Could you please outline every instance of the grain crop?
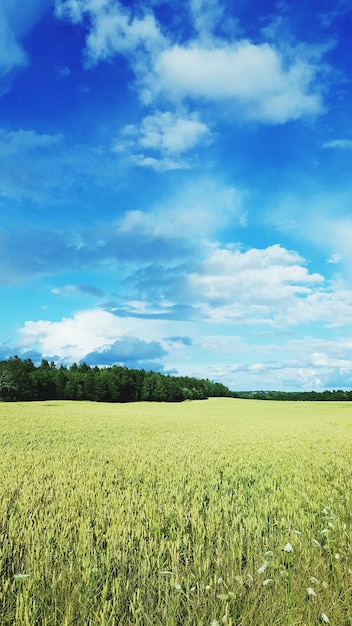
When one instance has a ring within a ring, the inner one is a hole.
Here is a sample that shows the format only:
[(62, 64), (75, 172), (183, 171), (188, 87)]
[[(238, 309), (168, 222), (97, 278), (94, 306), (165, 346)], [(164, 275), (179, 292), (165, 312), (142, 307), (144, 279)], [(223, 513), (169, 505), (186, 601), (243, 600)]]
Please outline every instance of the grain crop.
[(177, 404), (155, 403), (110, 404), (81, 402), (0, 403), (0, 572), (0, 625), (6, 626), (255, 626), (333, 624), (340, 626), (352, 625), (352, 494), (352, 406), (348, 403), (272, 402), (230, 399), (211, 399)]

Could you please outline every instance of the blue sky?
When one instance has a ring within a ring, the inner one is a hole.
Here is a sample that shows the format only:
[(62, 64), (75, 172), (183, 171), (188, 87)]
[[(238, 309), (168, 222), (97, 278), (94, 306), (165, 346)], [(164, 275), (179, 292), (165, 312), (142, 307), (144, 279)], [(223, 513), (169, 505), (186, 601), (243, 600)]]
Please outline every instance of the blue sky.
[(206, 0), (120, 2), (114, 0), (6, 0), (0, 4), (0, 359), (15, 355), (38, 362), (42, 357), (69, 365), (82, 360), (102, 366), (116, 364), (210, 378), (238, 390), (271, 389), (297, 390), (352, 387), (352, 123), (352, 6), (348, 0), (297, 2)]

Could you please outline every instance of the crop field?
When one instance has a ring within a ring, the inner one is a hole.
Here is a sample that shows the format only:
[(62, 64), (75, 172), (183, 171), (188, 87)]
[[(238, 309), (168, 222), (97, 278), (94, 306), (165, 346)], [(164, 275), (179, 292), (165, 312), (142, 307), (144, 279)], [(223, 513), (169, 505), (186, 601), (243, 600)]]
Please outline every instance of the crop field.
[(348, 403), (273, 402), (227, 399), (212, 399), (178, 404), (151, 403), (111, 404), (80, 402), (0, 403), (0, 622), (1, 626), (255, 626), (331, 624), (337, 626), (352, 626), (352, 405)]

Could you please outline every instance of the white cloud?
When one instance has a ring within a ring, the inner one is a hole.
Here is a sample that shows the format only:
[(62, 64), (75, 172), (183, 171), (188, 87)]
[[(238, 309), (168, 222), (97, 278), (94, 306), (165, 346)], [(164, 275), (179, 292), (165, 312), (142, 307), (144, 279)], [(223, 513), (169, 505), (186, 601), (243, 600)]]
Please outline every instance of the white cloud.
[(352, 149), (352, 140), (350, 139), (334, 139), (336, 140), (331, 140), (326, 142), (323, 144), (323, 148), (333, 148), (348, 149), (348, 150)]
[[(156, 301), (160, 306), (155, 311), (166, 317), (173, 307), (182, 304), (187, 317), (190, 311), (197, 311), (198, 321), (216, 324), (240, 324), (244, 327), (255, 325), (276, 328), (286, 328), (321, 324), (323, 333), (330, 329), (349, 325), (352, 317), (352, 291), (339, 289), (328, 283), (321, 274), (309, 272), (302, 257), (295, 252), (276, 245), (263, 249), (251, 249), (246, 252), (221, 247), (203, 240), (203, 246), (198, 240), (196, 256), (204, 257), (190, 269), (190, 260), (185, 266), (177, 268), (166, 276), (160, 269), (152, 266), (144, 268), (143, 272), (131, 277), (131, 282), (153, 310)], [(148, 224), (143, 213), (126, 214), (122, 228), (135, 228), (139, 230), (145, 228), (164, 229), (163, 223)], [(176, 233), (182, 225), (182, 221), (175, 225)]]
[[(196, 114), (189, 117), (180, 117), (170, 112), (159, 112), (155, 114), (148, 116), (142, 121), (140, 128), (140, 133), (139, 144), (142, 148), (149, 149), (157, 149), (163, 152), (179, 154), (193, 148), (208, 131), (207, 126), (198, 120)], [(128, 129), (125, 129), (126, 134)]]
[(209, 48), (202, 47), (196, 42), (187, 46), (174, 45), (160, 52), (154, 64), (153, 72), (146, 80), (144, 95), (146, 101), (151, 100), (157, 95), (176, 102), (188, 98), (213, 102), (230, 102), (248, 119), (271, 123), (284, 123), (291, 119), (297, 119), (305, 115), (314, 115), (322, 112), (321, 96), (312, 88), (317, 69), (312, 63), (298, 56), (289, 64), (273, 46), (266, 43), (255, 45), (245, 39), (235, 44), (220, 45)]
[(302, 299), (297, 299), (293, 302), (289, 303), (285, 311), (281, 313), (278, 322), (282, 324), (293, 324), (322, 323), (327, 327), (333, 328), (350, 324), (352, 317), (352, 291), (334, 290), (324, 292), (318, 290), (308, 294), (306, 298)]
[(319, 88), (316, 83), (317, 75), (320, 68), (320, 58), (317, 51), (302, 45), (294, 49), (287, 46), (281, 51), (270, 43), (253, 43), (247, 39), (227, 41), (216, 38), (212, 31), (215, 25), (221, 22), (222, 9), (216, 0), (191, 0), (189, 7), (197, 37), (181, 45), (163, 34), (160, 25), (150, 8), (143, 7), (139, 15), (115, 0), (56, 0), (56, 16), (78, 23), (88, 18), (89, 29), (86, 41), (86, 51), (88, 63), (93, 64), (121, 53), (128, 59), (134, 72), (142, 101), (146, 104), (154, 103), (160, 99), (174, 104), (189, 100), (220, 104), (232, 108), (234, 116), (271, 124), (277, 124), (321, 113), (323, 108)]
[[(326, 292), (313, 287), (311, 289), (295, 284), (289, 285), (283, 284), (270, 278), (268, 282), (258, 286), (258, 294), (249, 293), (247, 298), (243, 286), (243, 291), (237, 295), (233, 288), (232, 292), (233, 302), (225, 301), (223, 293), (215, 294), (219, 298), (216, 300), (212, 291), (205, 292), (203, 298), (208, 294), (210, 306), (206, 301), (203, 305), (203, 314), (209, 321), (230, 323), (234, 322), (252, 326), (264, 324), (279, 328), (286, 328), (321, 324), (322, 333), (326, 333), (330, 329), (337, 329), (345, 326), (349, 327), (352, 316), (352, 291), (334, 291)], [(264, 280), (268, 277), (258, 272), (257, 277)]]
[(140, 124), (130, 124), (122, 128), (119, 139), (114, 144), (113, 151), (130, 153), (130, 158), (136, 165), (148, 166), (160, 171), (190, 167), (190, 161), (180, 157), (211, 137), (206, 123), (201, 122), (196, 114), (184, 115), (180, 116), (169, 111), (159, 111), (151, 115), (145, 117)]
[(311, 287), (324, 281), (323, 277), (318, 274), (310, 274), (303, 264), (303, 260), (296, 252), (288, 251), (277, 244), (265, 249), (252, 249), (246, 252), (217, 248), (199, 266), (198, 271), (188, 276), (188, 291), (196, 301), (198, 299), (221, 309), (223, 313), (236, 316), (240, 315), (252, 317), (247, 307), (252, 307), (256, 318), (261, 314), (264, 320), (267, 315), (277, 314), (278, 304), (286, 309), (289, 302), (294, 301), (297, 296), (307, 296), (311, 291)]
[(335, 253), (334, 253), (327, 259), (327, 263), (335, 265), (333, 264), (335, 264), (339, 263), (342, 259), (342, 258), (339, 254)]
[[(202, 376), (222, 381), (233, 389), (240, 390), (256, 390), (260, 389), (283, 390), (305, 390), (333, 388), (351, 388), (350, 382), (352, 373), (352, 346), (350, 341), (346, 344), (341, 340), (332, 341), (317, 339), (307, 336), (299, 340), (278, 341), (279, 337), (272, 336), (270, 344), (260, 343), (266, 338), (257, 333), (255, 341), (251, 336), (250, 341), (240, 340), (234, 335), (206, 337), (205, 340), (212, 346), (213, 354), (212, 364), (207, 365), (205, 352), (204, 365), (198, 371)], [(218, 345), (217, 355), (215, 352)]]
[(243, 206), (243, 200), (244, 192), (236, 187), (222, 184), (221, 181), (211, 180), (200, 175), (179, 190), (174, 191), (167, 200), (162, 199), (152, 212), (144, 212), (136, 210), (127, 212), (118, 224), (119, 232), (131, 232), (135, 231), (156, 236), (173, 236), (189, 242), (193, 245), (200, 245), (208, 249), (208, 244), (205, 240), (217, 231), (231, 226), (232, 229), (246, 226), (246, 213)]
[(73, 318), (64, 318), (58, 322), (53, 322), (42, 320), (36, 322), (28, 320), (20, 331), (23, 345), (36, 345), (41, 352), (48, 355), (59, 354), (62, 359), (80, 360), (88, 353), (107, 345), (112, 344), (124, 334), (118, 320), (110, 313), (100, 310), (89, 310), (78, 312)]
[(151, 52), (163, 44), (164, 40), (153, 14), (147, 13), (139, 17), (133, 16), (131, 10), (115, 0), (56, 0), (56, 13), (59, 18), (65, 18), (75, 23), (79, 23), (87, 16), (90, 22), (90, 30), (86, 40), (86, 51), (88, 64), (94, 64), (117, 54), (134, 55), (140, 51)]
[[(90, 3), (83, 0), (55, 0), (55, 10), (57, 17), (64, 19), (64, 18), (69, 20), (76, 24), (77, 24), (82, 20), (84, 15), (84, 11), (88, 9)], [(104, 1), (99, 4), (104, 5), (108, 3)]]
[(155, 21), (154, 16), (147, 15), (140, 19), (136, 18), (131, 20), (129, 15), (118, 11), (112, 10), (111, 12), (101, 16), (95, 22), (93, 30), (90, 33), (87, 40), (87, 48), (89, 57), (94, 63), (98, 60), (107, 58), (117, 53), (129, 53), (134, 51), (140, 47), (147, 49), (153, 49), (155, 45), (160, 45), (162, 38)]
[(194, 26), (199, 36), (203, 40), (209, 38), (214, 29), (222, 20), (224, 9), (218, 2), (217, 0), (190, 0), (189, 5), (190, 11)]
[(18, 154), (19, 151), (30, 151), (51, 146), (56, 143), (60, 139), (58, 135), (51, 135), (39, 134), (32, 130), (24, 130), (22, 129), (17, 131), (7, 132), (0, 128), (0, 149), (8, 154)]
[(338, 358), (334, 357), (322, 352), (315, 352), (310, 355), (309, 359), (310, 359), (312, 365), (317, 366), (334, 368), (338, 367), (339, 368), (345, 368), (352, 369), (352, 361), (350, 360)]
[[(200, 319), (196, 323), (188, 322), (119, 317), (101, 309), (78, 311), (73, 317), (54, 322), (46, 321), (27, 321), (20, 331), (22, 351), (30, 349), (49, 357), (59, 355), (60, 359), (68, 363), (81, 360), (91, 352), (108, 352), (119, 346), (143, 343), (146, 350), (144, 356), (148, 358), (148, 343), (153, 353), (158, 343), (160, 352), (167, 351), (161, 359), (166, 370), (176, 368), (179, 373), (218, 380), (234, 389), (320, 389), (336, 387), (349, 387), (352, 373), (352, 342), (345, 339), (326, 340), (313, 338), (308, 335), (298, 340), (287, 339), (288, 333), (282, 334), (269, 330), (263, 334), (257, 329), (255, 335), (246, 333), (243, 326), (236, 326), (229, 335), (224, 334), (224, 326), (204, 323)], [(176, 346), (164, 337), (189, 337), (189, 343)], [(136, 302), (136, 309), (146, 310)]]
[(77, 312), (73, 317), (64, 318), (57, 322), (53, 322), (45, 320), (33, 321), (27, 321), (19, 331), (22, 347), (26, 348), (35, 346), (42, 355), (59, 355), (61, 360), (65, 360), (69, 362), (78, 361), (84, 358), (88, 353), (106, 350), (118, 341), (131, 341), (138, 340), (148, 342), (158, 341), (162, 345), (168, 347), (170, 343), (162, 338), (171, 335), (188, 335), (190, 328), (189, 323), (148, 320), (125, 317), (119, 317), (110, 312), (100, 309), (90, 309)]
[(153, 169), (156, 171), (162, 172), (183, 169), (190, 169), (190, 163), (183, 159), (178, 158), (177, 160), (167, 157), (158, 157), (146, 156), (143, 154), (133, 154), (129, 156), (129, 161), (135, 165), (139, 167), (145, 167)]

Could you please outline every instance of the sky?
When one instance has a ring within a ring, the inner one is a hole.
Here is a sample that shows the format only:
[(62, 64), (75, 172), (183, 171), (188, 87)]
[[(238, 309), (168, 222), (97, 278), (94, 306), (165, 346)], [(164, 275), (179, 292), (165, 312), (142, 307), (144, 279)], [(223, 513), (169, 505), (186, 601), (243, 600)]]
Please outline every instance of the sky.
[(350, 0), (271, 1), (267, 0), (134, 0), (0, 0), (0, 360), (15, 355), (40, 363), (42, 358), (69, 366), (74, 362), (102, 366), (118, 365), (216, 380), (235, 390), (312, 390), (352, 388), (352, 5)]

